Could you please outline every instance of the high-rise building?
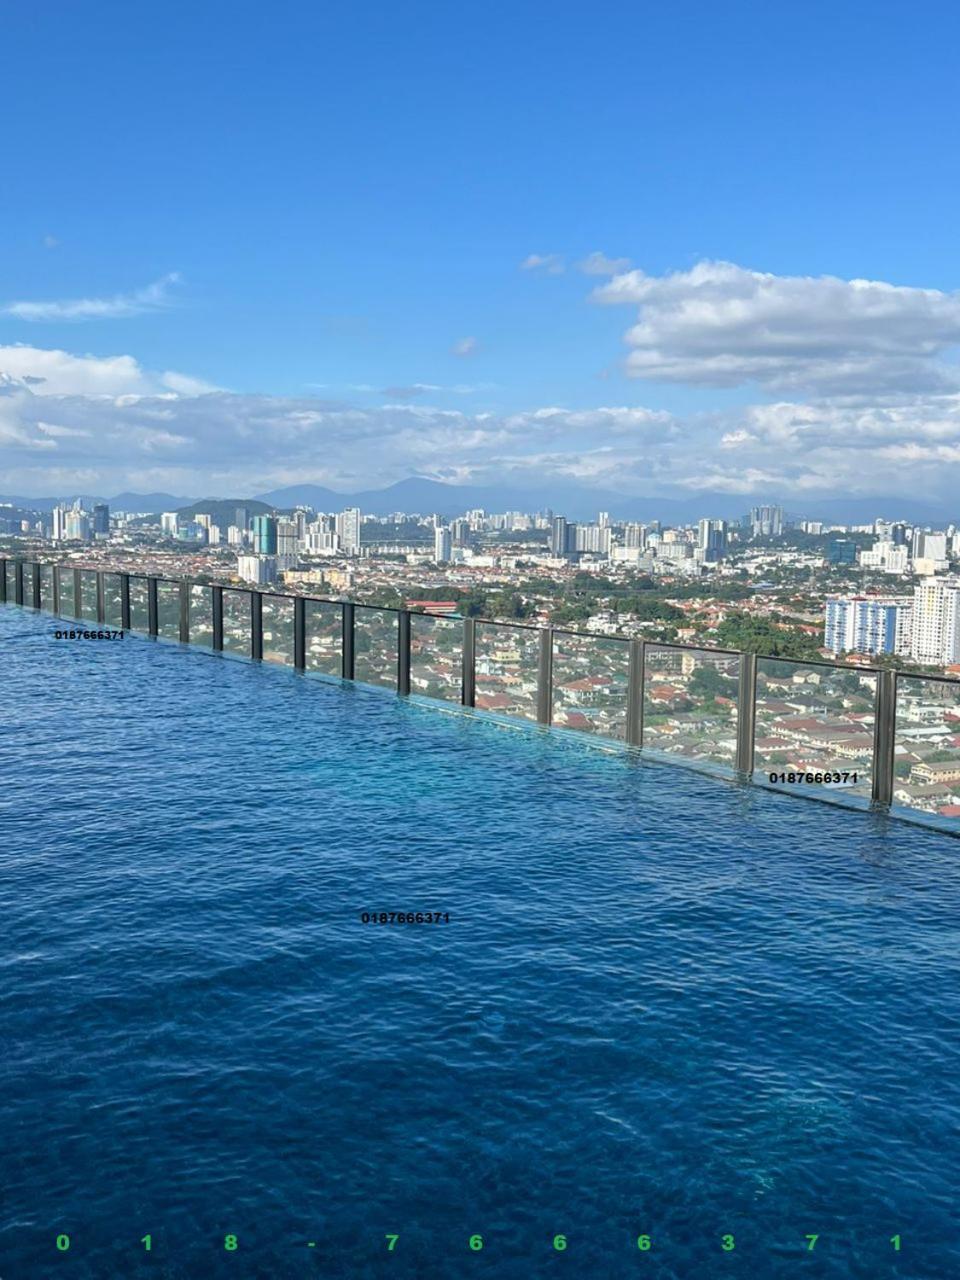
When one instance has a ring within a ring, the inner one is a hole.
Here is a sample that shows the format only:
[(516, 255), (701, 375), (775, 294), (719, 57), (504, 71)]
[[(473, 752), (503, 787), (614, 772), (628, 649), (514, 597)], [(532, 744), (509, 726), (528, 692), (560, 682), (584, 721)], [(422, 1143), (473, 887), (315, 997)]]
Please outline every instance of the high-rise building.
[(277, 520), (273, 515), (261, 514), (253, 517), (252, 526), (253, 550), (257, 555), (277, 555)]
[(273, 556), (266, 556), (254, 554), (240, 554), (237, 560), (237, 574), (242, 580), (258, 585), (262, 585), (276, 580), (278, 569), (277, 558)]
[(828, 564), (834, 565), (855, 564), (857, 560), (857, 545), (854, 541), (843, 538), (832, 538), (827, 541), (826, 558)]
[(459, 546), (463, 546), (468, 544), (470, 540), (470, 525), (468, 520), (464, 518), (459, 518), (452, 521), (451, 531), (453, 544)]
[(282, 557), (295, 558), (298, 554), (300, 542), (297, 530), (297, 520), (279, 519), (277, 523), (277, 554)]
[(781, 506), (769, 505), (761, 505), (751, 509), (747, 520), (754, 537), (778, 537), (782, 533), (783, 523), (783, 514)]
[(831, 598), (826, 601), (824, 640), (825, 647), (835, 653), (844, 652), (868, 654), (895, 653), (903, 654), (909, 651), (912, 601), (909, 597), (882, 598), (858, 596)]
[(161, 529), (164, 534), (175, 536), (177, 531), (178, 517), (176, 512), (165, 512), (161, 514)]
[(108, 536), (110, 531), (110, 524), (109, 507), (107, 503), (94, 504), (93, 513), (93, 532), (94, 536)]
[(612, 540), (612, 531), (609, 527), (592, 524), (577, 524), (569, 527), (573, 533), (573, 546), (567, 548), (579, 552), (586, 552), (604, 555), (609, 557)]
[(609, 513), (605, 511), (600, 511), (598, 515), (598, 519), (597, 523), (600, 528), (607, 528), (610, 523)]
[(452, 544), (451, 529), (439, 524), (435, 526), (434, 537), (434, 560), (438, 563), (447, 563), (451, 560)]
[(552, 555), (558, 557), (566, 554), (568, 547), (568, 522), (563, 516), (555, 516), (552, 523), (550, 539), (550, 550)]
[(960, 660), (960, 582), (939, 578), (915, 586), (911, 626), (910, 656), (918, 662), (947, 665)]
[(227, 531), (227, 543), (234, 546), (243, 544), (245, 537), (245, 530), (236, 525), (229, 525)]
[(702, 519), (698, 523), (698, 536), (697, 545), (702, 557), (705, 562), (715, 562), (722, 559), (726, 548), (727, 530), (726, 520)]
[(636, 523), (629, 523), (624, 526), (624, 545), (628, 548), (633, 548), (644, 549), (647, 541), (647, 528), (644, 524)]
[(346, 509), (336, 516), (336, 531), (339, 536), (341, 551), (346, 555), (354, 556), (359, 555), (361, 546), (361, 513), (359, 508), (354, 507)]
[(53, 507), (52, 516), (52, 528), (51, 535), (54, 540), (61, 541), (65, 539), (66, 535), (66, 522), (67, 508), (62, 505), (57, 505)]
[(67, 540), (90, 541), (92, 537), (92, 524), (89, 514), (78, 505), (66, 511), (64, 536)]

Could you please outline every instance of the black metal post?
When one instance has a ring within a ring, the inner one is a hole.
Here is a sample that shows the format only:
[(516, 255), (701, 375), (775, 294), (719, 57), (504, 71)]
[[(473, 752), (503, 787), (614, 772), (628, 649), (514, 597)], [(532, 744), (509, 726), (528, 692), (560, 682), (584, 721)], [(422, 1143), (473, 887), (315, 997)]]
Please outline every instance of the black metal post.
[(79, 619), (82, 619), (83, 613), (82, 583), (81, 569), (78, 567), (73, 569), (74, 595), (74, 616)]
[(42, 609), (41, 588), (41, 568), (39, 563), (34, 563), (31, 567), (31, 583), (33, 603), (33, 607), (37, 610)]
[(644, 644), (642, 640), (632, 639), (629, 644), (628, 695), (626, 729), (626, 743), (641, 748), (643, 736), (643, 702)]
[(55, 616), (60, 614), (60, 590), (61, 584), (59, 564), (52, 564), (52, 612)]
[(190, 581), (182, 578), (179, 585), (179, 641), (184, 644), (189, 643), (190, 635), (189, 615), (190, 597)]
[(131, 629), (130, 586), (130, 577), (128, 573), (120, 573), (121, 603), (121, 630), (127, 631)]
[(7, 560), (4, 558), (0, 560), (0, 603), (7, 603)]
[(263, 618), (262, 609), (263, 597), (260, 591), (251, 591), (250, 598), (251, 632), (250, 655), (253, 660), (262, 660), (263, 654)]
[(738, 772), (747, 777), (752, 775), (754, 766), (757, 656), (751, 653), (743, 653), (741, 657), (739, 681), (736, 759), (735, 766)]
[(23, 606), (24, 602), (24, 565), (22, 561), (18, 559), (15, 563), (15, 600), (17, 605)]
[(467, 616), (463, 621), (462, 664), (461, 700), (462, 706), (475, 707), (476, 685), (476, 619)]
[(398, 656), (397, 689), (399, 695), (406, 696), (410, 694), (411, 644), (411, 615), (409, 610), (400, 610), (398, 614)]
[(214, 585), (211, 589), (212, 595), (212, 647), (214, 651), (223, 651), (223, 587)]
[(105, 621), (106, 616), (105, 611), (105, 580), (103, 571), (96, 572), (96, 598), (97, 622), (102, 625)]
[(294, 666), (296, 670), (304, 671), (306, 664), (306, 615), (305, 608), (306, 602), (303, 597), (294, 597)]
[(553, 681), (552, 675), (553, 665), (553, 632), (551, 628), (544, 628), (539, 633), (537, 698), (537, 722), (548, 726), (552, 720)]
[(351, 602), (343, 602), (342, 607), (342, 655), (341, 674), (344, 679), (354, 680), (355, 667), (355, 605)]
[(888, 806), (892, 803), (895, 774), (895, 755), (897, 676), (895, 671), (880, 671), (877, 676), (872, 774), (872, 800), (879, 805)]
[(158, 582), (156, 577), (150, 576), (147, 580), (148, 622), (148, 633), (155, 638), (158, 634)]

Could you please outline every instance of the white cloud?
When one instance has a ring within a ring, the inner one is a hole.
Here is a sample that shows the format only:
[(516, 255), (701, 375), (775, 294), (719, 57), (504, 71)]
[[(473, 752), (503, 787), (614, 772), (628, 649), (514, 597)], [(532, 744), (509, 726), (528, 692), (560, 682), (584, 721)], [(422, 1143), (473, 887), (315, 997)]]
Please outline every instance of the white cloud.
[(146, 287), (132, 292), (107, 297), (49, 301), (19, 301), (6, 304), (0, 308), (0, 313), (31, 322), (62, 321), (125, 318), (164, 308), (170, 303), (169, 288), (180, 280), (178, 273), (169, 273)]
[(531, 254), (520, 263), (520, 269), (526, 271), (534, 271), (544, 274), (562, 274), (565, 270), (565, 261), (560, 255), (556, 254), (541, 255), (537, 254)]
[(461, 339), (454, 343), (451, 349), (451, 353), (460, 357), (467, 357), (476, 353), (479, 345), (477, 338), (472, 336), (468, 336)]
[(587, 275), (604, 276), (612, 276), (629, 270), (632, 264), (629, 258), (611, 258), (599, 251), (595, 251), (576, 264), (579, 271)]
[(172, 371), (157, 374), (144, 370), (133, 357), (126, 355), (102, 357), (90, 355), (75, 355), (61, 350), (39, 348), (23, 344), (0, 346), (0, 386), (22, 383), (36, 395), (119, 396), (146, 396), (162, 394), (199, 394), (217, 389), (210, 384)]
[(636, 270), (618, 275), (592, 295), (603, 303), (639, 304), (639, 321), (624, 336), (630, 349), (625, 370), (634, 377), (722, 387), (754, 382), (775, 390), (833, 395), (909, 391), (936, 392), (960, 386), (957, 369), (940, 358), (960, 341), (960, 294), (857, 279), (776, 276), (722, 262), (702, 262), (691, 269), (658, 277)]

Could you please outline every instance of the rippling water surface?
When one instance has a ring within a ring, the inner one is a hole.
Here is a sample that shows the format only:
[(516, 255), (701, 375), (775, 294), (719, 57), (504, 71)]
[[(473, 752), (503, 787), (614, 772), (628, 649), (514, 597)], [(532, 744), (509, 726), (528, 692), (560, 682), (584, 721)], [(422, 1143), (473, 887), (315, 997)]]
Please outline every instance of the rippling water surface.
[[(439, 713), (385, 694), (128, 637), (120, 642), (55, 642), (53, 619), (0, 607), (4, 694), (0, 731), (0, 1277), (27, 1277), (544, 1277), (950, 1277), (960, 1274), (960, 1227), (953, 1208), (958, 1184), (960, 843), (948, 836), (584, 747), (557, 734), (510, 731), (478, 718)], [(360, 924), (364, 909), (449, 911), (450, 924), (391, 928)]]

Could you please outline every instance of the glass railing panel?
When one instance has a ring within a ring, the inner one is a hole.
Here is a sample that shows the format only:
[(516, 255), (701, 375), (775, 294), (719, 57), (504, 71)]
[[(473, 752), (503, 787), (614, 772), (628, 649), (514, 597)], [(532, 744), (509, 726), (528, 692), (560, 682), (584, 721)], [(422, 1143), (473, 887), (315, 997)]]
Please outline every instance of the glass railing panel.
[(649, 644), (645, 648), (643, 695), (643, 747), (680, 758), (733, 768), (736, 760), (740, 655), (705, 649), (685, 649)]
[(213, 648), (213, 621), (212, 588), (206, 585), (191, 584), (189, 591), (189, 643), (200, 647)]
[(53, 605), (53, 566), (49, 564), (43, 564), (39, 565), (40, 582), (41, 608), (46, 611), (52, 611)]
[(250, 592), (231, 589), (223, 589), (223, 650), (249, 657), (251, 653), (252, 610)]
[(119, 630), (122, 626), (122, 602), (121, 579), (120, 575), (115, 573), (104, 573), (104, 591), (105, 623), (114, 629)]
[[(75, 596), (75, 576), (71, 566), (59, 566), (59, 616), (71, 618), (75, 616), (76, 601)], [(12, 598), (9, 594), (9, 585), (8, 588), (8, 599)]]
[(340, 604), (310, 600), (305, 600), (305, 669), (339, 677), (342, 673), (342, 608)]
[(157, 615), (158, 635), (166, 639), (178, 641), (180, 634), (180, 582), (173, 581), (157, 580)]
[(504, 715), (535, 720), (537, 716), (537, 692), (539, 657), (539, 630), (499, 624), (478, 622), (476, 629), (476, 677), (475, 708)]
[(412, 693), (458, 703), (462, 696), (462, 668), (463, 620), (411, 613), (411, 645), (410, 688)]
[(14, 559), (7, 558), (4, 567), (6, 591), (6, 602), (12, 604), (16, 602), (16, 563)]
[(292, 598), (269, 594), (263, 594), (262, 599), (263, 660), (292, 666), (294, 661), (294, 602)]
[(358, 606), (355, 610), (354, 661), (354, 676), (357, 681), (396, 688), (398, 652), (398, 612), (390, 610)]
[(876, 674), (850, 668), (757, 657), (757, 675), (754, 779), (781, 788), (798, 787), (805, 795), (826, 787), (834, 798), (871, 798), (876, 692)]
[(131, 630), (144, 633), (149, 631), (148, 583), (145, 577), (131, 575), (129, 579), (130, 623)]
[(553, 723), (558, 726), (621, 740), (626, 740), (629, 677), (629, 641), (556, 631), (553, 638)]
[(929, 814), (960, 828), (960, 682), (898, 675), (897, 684), (893, 805)]
[(97, 571), (81, 570), (80, 576), (81, 596), (79, 606), (78, 615), (85, 620), (97, 621)]

